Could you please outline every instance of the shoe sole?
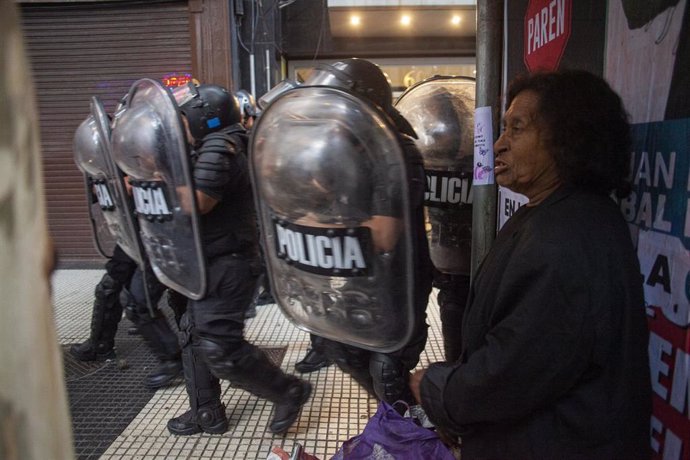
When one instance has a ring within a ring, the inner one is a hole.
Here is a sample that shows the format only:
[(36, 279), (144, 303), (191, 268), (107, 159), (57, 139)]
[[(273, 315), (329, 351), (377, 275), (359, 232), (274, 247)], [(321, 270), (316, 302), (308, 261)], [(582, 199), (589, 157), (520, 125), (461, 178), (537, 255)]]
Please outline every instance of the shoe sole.
[(181, 436), (187, 436), (195, 434), (200, 433), (203, 431), (201, 429), (198, 425), (187, 429), (181, 430), (171, 428), (168, 424), (167, 428), (170, 433), (174, 435)]
[(305, 374), (315, 372), (323, 368), (328, 367), (334, 364), (334, 363), (329, 361), (329, 362), (321, 364), (317, 366), (307, 367), (308, 368), (302, 367), (298, 367), (297, 363), (294, 367), (296, 371), (302, 374)]
[(187, 429), (183, 430), (172, 429), (168, 424), (167, 428), (171, 434), (181, 436), (187, 436), (192, 435), (203, 432), (209, 434), (223, 434), (228, 431), (229, 423), (226, 421), (218, 425), (214, 425), (209, 427), (203, 427), (196, 425)]
[(150, 389), (157, 389), (165, 387), (170, 386), (178, 380), (182, 383), (182, 371), (179, 373), (164, 380), (160, 382), (154, 383), (147, 381), (145, 382), (145, 386)]

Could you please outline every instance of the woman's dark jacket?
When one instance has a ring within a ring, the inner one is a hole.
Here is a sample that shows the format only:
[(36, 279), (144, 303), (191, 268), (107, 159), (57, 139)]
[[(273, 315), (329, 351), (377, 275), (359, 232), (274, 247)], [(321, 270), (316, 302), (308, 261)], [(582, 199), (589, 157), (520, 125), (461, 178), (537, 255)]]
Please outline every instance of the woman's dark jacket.
[(431, 364), (421, 384), (422, 405), (432, 421), (449, 433), (461, 436), (463, 459), (649, 459), (651, 402), (649, 363), (647, 354), (648, 334), (640, 268), (627, 226), (616, 204), (609, 198), (562, 187), (536, 207), (523, 206), (505, 225), (476, 275), (462, 325), (463, 354), (456, 364)]

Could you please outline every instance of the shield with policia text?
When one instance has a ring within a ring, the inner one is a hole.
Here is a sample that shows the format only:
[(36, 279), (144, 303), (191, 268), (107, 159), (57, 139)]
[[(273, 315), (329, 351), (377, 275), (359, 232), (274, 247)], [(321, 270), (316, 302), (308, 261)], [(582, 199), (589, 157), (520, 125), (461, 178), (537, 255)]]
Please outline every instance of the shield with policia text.
[(396, 107), (411, 124), (418, 136), (416, 144), (423, 157), (427, 183), (425, 202), (429, 233), (428, 238), (431, 259), (435, 267), (443, 273), (469, 275), (471, 254), (473, 153), (475, 93), (475, 80), (467, 77), (435, 76), (411, 87), (396, 101)]
[(302, 329), (330, 339), (368, 349), (385, 352), (397, 349), (407, 342), (412, 328), (412, 257), (406, 172), (403, 154), (395, 131), (387, 117), (374, 106), (343, 90), (319, 86), (302, 86), (285, 92), (267, 106), (254, 129), (251, 144), (251, 166), (267, 266), (274, 296), (287, 317)]
[(153, 79), (141, 79), (133, 84), (128, 95), (128, 108), (117, 119), (113, 129), (112, 150), (116, 163), (128, 177), (140, 229), (142, 242), (154, 273), (163, 284), (192, 299), (198, 299), (204, 296), (206, 288), (205, 263), (200, 240), (200, 228), (191, 172), (190, 155), (186, 134), (178, 107), (170, 91)]
[(85, 176), (86, 191), (95, 244), (100, 253), (106, 257), (112, 256), (113, 246), (117, 244), (141, 267), (144, 259), (138, 236), (138, 231), (133, 217), (131, 201), (127, 194), (122, 173), (114, 163), (110, 153), (110, 140), (111, 132), (109, 119), (101, 103), (95, 96), (91, 99), (91, 114), (80, 124), (75, 133), (73, 144), (75, 163)]

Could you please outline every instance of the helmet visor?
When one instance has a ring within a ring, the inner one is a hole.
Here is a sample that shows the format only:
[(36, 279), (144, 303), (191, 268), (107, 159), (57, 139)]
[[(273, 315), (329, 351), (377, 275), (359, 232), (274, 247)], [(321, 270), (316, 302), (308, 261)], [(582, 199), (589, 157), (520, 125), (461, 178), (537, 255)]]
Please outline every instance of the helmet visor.
[(259, 109), (264, 110), (276, 99), (281, 95), (286, 92), (300, 86), (297, 82), (291, 79), (285, 79), (276, 85), (259, 99), (258, 103)]
[(193, 99), (198, 96), (198, 92), (196, 88), (193, 84), (188, 84), (186, 85), (177, 87), (173, 89), (172, 93), (178, 107), (182, 107)]

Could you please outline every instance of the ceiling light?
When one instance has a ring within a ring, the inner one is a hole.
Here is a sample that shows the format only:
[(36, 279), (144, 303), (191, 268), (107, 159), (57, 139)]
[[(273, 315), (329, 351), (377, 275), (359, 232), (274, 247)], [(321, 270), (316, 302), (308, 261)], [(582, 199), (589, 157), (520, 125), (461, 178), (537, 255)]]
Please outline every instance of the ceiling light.
[(461, 17), (458, 15), (453, 15), (451, 19), (451, 23), (456, 26), (460, 24), (461, 22)]
[(361, 24), (361, 20), (360, 16), (356, 15), (352, 15), (350, 18), (350, 24), (353, 26), (358, 26)]
[(411, 23), (411, 17), (408, 15), (403, 15), (400, 21), (403, 26), (409, 26)]

